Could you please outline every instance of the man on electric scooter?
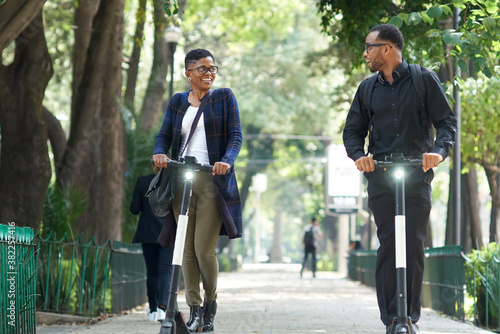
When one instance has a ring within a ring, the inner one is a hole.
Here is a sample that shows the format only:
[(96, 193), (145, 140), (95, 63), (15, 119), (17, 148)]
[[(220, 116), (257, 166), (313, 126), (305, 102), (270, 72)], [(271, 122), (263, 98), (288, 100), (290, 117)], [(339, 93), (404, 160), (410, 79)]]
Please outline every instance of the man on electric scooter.
[[(368, 204), (374, 215), (380, 246), (377, 253), (376, 278), (376, 288), (381, 319), (386, 327), (387, 333), (391, 333), (391, 323), (397, 315), (397, 306), (395, 254), (394, 215), (395, 202), (394, 179), (383, 169), (375, 169), (374, 161), (382, 160), (394, 153), (402, 153), (405, 157), (412, 158), (422, 157), (422, 167), (407, 168), (406, 185), (407, 267), (408, 315), (411, 319), (414, 333), (421, 333), (416, 324), (420, 318), (420, 298), (422, 287), (424, 264), (424, 241), (428, 227), (431, 207), (431, 182), (434, 175), (432, 169), (445, 159), (454, 145), (457, 128), (455, 116), (448, 103), (440, 82), (435, 73), (421, 66), (416, 75), (410, 72), (410, 66), (402, 57), (404, 42), (403, 35), (397, 27), (389, 24), (380, 24), (371, 29), (365, 40), (365, 48), (363, 55), (371, 72), (378, 73), (362, 82), (358, 88), (347, 117), (343, 135), (344, 144), (348, 155), (354, 162), (359, 171), (363, 172), (368, 181)], [(365, 152), (364, 144), (369, 135), (369, 152)], [(419, 93), (416, 87), (423, 82), (423, 88)], [(434, 128), (437, 132), (434, 139)]]

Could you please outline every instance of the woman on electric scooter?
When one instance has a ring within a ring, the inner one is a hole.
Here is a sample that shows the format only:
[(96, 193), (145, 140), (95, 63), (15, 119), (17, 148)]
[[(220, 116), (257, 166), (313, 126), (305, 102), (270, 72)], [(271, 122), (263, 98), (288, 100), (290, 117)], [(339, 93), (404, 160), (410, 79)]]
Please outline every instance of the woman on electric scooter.
[[(191, 90), (174, 95), (169, 102), (161, 130), (156, 139), (153, 156), (155, 166), (166, 168), (170, 159), (178, 160), (186, 156), (194, 156), (199, 163), (214, 165), (212, 173), (197, 173), (193, 181), (192, 198), (189, 209), (189, 218), (182, 267), (186, 290), (186, 301), (190, 309), (190, 318), (186, 324), (190, 332), (197, 332), (200, 328), (204, 331), (214, 331), (214, 318), (216, 311), (218, 264), (216, 253), (216, 247), (219, 235), (227, 235), (230, 239), (242, 236), (242, 218), (240, 198), (234, 171), (226, 176), (227, 171), (232, 168), (242, 146), (242, 135), (236, 98), (229, 88), (210, 90), (218, 72), (214, 57), (208, 50), (196, 49), (187, 53), (185, 60), (185, 74), (191, 86)], [(182, 192), (178, 190), (172, 203), (173, 214), (168, 215), (164, 229), (169, 231), (180, 211)], [(187, 148), (185, 144), (202, 100), (205, 96), (208, 100), (202, 110), (199, 120)], [(178, 173), (177, 188), (182, 189), (183, 177)], [(174, 240), (159, 240), (160, 244), (168, 247)], [(204, 290), (204, 297), (202, 301), (200, 290), (200, 276)], [(176, 234), (164, 233), (172, 238)]]

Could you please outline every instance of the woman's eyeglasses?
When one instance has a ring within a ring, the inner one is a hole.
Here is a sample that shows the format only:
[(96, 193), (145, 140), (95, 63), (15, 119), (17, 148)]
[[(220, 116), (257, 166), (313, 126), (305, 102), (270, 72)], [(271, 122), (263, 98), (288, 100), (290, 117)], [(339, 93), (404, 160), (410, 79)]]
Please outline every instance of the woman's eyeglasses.
[[(218, 72), (218, 66), (210, 66), (209, 68), (205, 66), (199, 66), (201, 67), (197, 67), (196, 69), (200, 75), (203, 75), (209, 72), (212, 74), (217, 74)], [(193, 69), (186, 69), (189, 71), (195, 70)]]

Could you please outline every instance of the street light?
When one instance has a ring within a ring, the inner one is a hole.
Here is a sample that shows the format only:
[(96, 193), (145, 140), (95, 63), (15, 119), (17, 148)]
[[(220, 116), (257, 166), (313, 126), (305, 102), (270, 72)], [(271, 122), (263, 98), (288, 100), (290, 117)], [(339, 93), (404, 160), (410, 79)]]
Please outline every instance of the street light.
[(165, 34), (165, 40), (167, 44), (168, 50), (170, 51), (171, 57), (171, 65), (170, 63), (171, 68), (170, 89), (170, 99), (173, 95), (173, 90), (174, 68), (174, 56), (176, 49), (177, 44), (180, 39), (182, 36), (182, 32), (180, 28), (175, 26), (171, 26), (166, 29)]

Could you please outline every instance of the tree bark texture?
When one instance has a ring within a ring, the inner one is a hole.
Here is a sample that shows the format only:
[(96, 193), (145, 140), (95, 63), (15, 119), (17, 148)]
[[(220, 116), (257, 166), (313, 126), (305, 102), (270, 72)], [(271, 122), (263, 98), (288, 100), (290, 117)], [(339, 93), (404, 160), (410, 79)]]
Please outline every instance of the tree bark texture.
[(71, 118), (73, 119), (75, 111), (75, 104), (77, 100), (78, 88), (82, 78), (87, 54), (87, 50), (89, 45), (91, 36), (93, 19), (99, 7), (100, 0), (80, 0), (77, 4), (74, 21), (77, 28), (75, 30), (75, 40), (73, 52), (73, 61), (72, 102)]
[(124, 0), (107, 0), (99, 3), (99, 7), (93, 20), (91, 37), (87, 49), (78, 51), (86, 53), (81, 80), (73, 97), (76, 101), (72, 115), (71, 130), (63, 160), (60, 181), (61, 186), (80, 189), (86, 198), (86, 208), (82, 217), (78, 218), (76, 223), (78, 232), (90, 236), (94, 236), (97, 242), (102, 242), (108, 239), (121, 240), (121, 211), (123, 196), (123, 181), (125, 166), (125, 158), (123, 125), (118, 102), (120, 98)]
[[(496, 202), (492, 201), (492, 206), (490, 218), (490, 236), (489, 241), (492, 242), (500, 242), (499, 236), (500, 228), (499, 223), (500, 225), (500, 206)], [(496, 173), (495, 177), (496, 183), (496, 192), (500, 194), (500, 173)], [(491, 189), (491, 184), (490, 187)]]
[(17, 38), (14, 61), (8, 66), (0, 65), (0, 122), (1, 134), (0, 191), (0, 222), (14, 222), (19, 226), (26, 226), (37, 228), (42, 218), (44, 201), (51, 174), (47, 143), (48, 138), (46, 129), (42, 104), (45, 89), (53, 73), (52, 61), (48, 52), (44, 32), (42, 12), (40, 10), (38, 14)]
[(25, 31), (28, 26), (41, 11), (46, 0), (7, 0), (1, 5), (0, 16), (0, 52), (8, 46), (19, 36), (20, 32)]
[(138, 73), (141, 50), (143, 45), (144, 35), (144, 27), (146, 19), (147, 0), (139, 0), (139, 3), (136, 15), (136, 29), (133, 42), (133, 46), (132, 53), (128, 62), (127, 81), (126, 85), (125, 98), (126, 104), (133, 110)]
[(172, 55), (170, 51), (164, 38), (167, 22), (162, 4), (158, 1), (154, 1), (154, 22), (155, 30), (153, 52), (153, 63), (145, 97), (143, 102), (141, 122), (141, 129), (146, 130), (152, 130), (158, 125), (157, 122), (160, 119), (161, 109), (166, 87), (166, 78)]
[[(479, 201), (477, 181), (477, 172), (474, 168), (468, 172), (461, 175), (461, 234), (461, 238), (460, 243), (465, 253), (470, 253), (474, 249), (482, 248), (483, 244), (480, 218), (479, 215)], [(448, 213), (446, 231), (446, 245), (451, 245), (455, 244), (456, 227), (455, 220), (455, 202), (451, 196), (448, 203)], [(450, 180), (450, 194), (454, 194), (455, 190), (455, 181), (452, 177)]]
[(43, 115), (47, 130), (48, 138), (51, 145), (53, 155), (54, 165), (55, 170), (57, 175), (59, 174), (66, 144), (66, 136), (60, 122), (50, 111), (43, 107)]

